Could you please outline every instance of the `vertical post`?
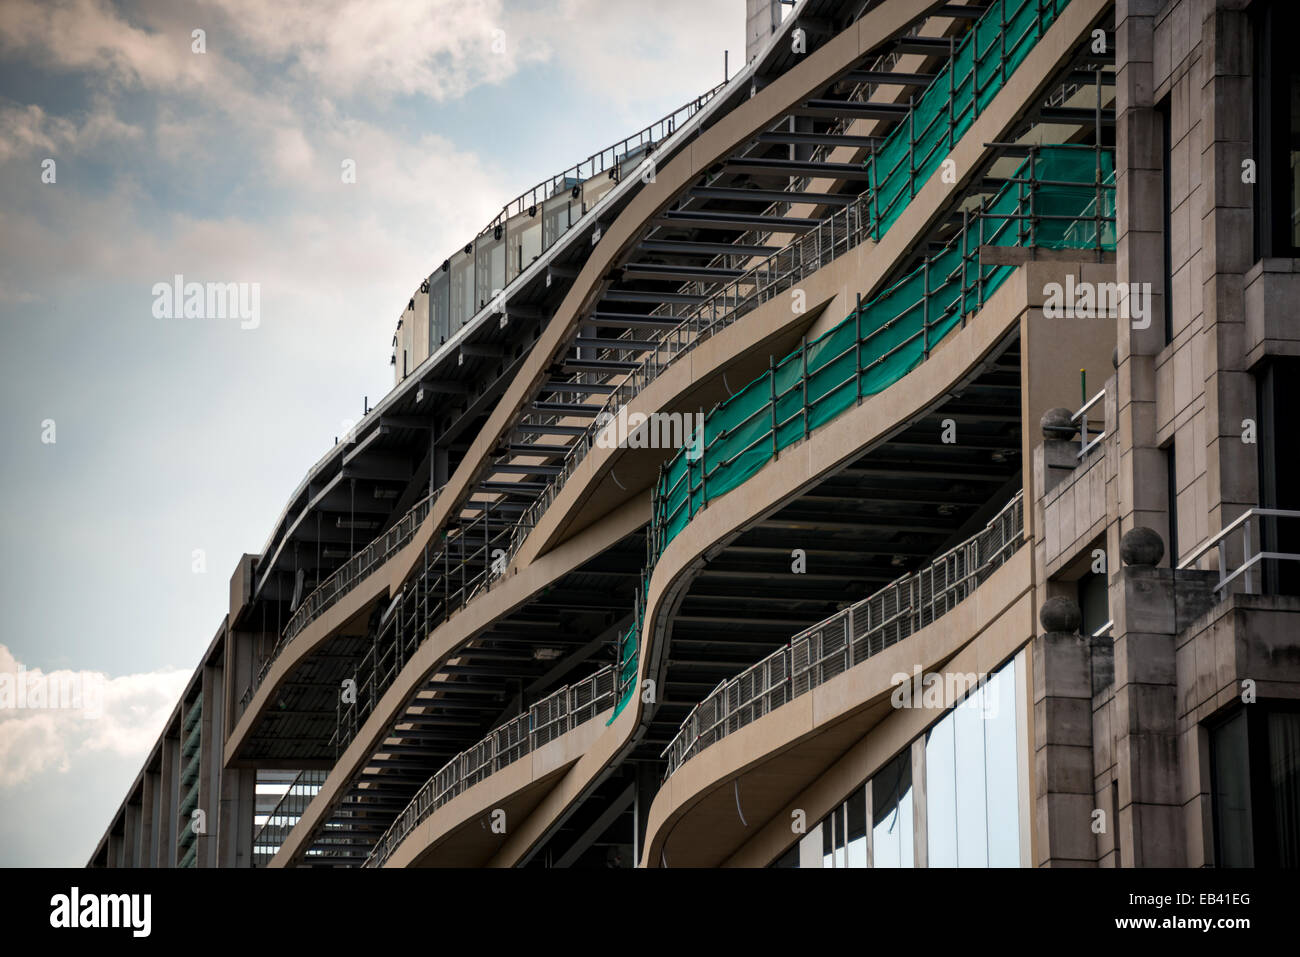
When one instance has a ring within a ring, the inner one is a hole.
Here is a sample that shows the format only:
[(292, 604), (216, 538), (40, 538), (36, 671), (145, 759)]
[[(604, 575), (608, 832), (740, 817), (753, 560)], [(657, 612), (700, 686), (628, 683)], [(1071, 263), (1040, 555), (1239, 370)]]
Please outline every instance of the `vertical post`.
[(860, 404), (863, 398), (862, 389), (862, 363), (861, 359), (862, 343), (862, 329), (861, 325), (862, 303), (862, 296), (860, 292), (856, 295), (855, 320), (855, 358), (856, 404)]
[(871, 190), (871, 232), (873, 240), (879, 241), (879, 209), (877, 164), (878, 146), (874, 141), (871, 150), (870, 186)]
[(1027, 239), (1031, 246), (1036, 244), (1036, 238), (1035, 197), (1037, 188), (1036, 171), (1036, 160), (1037, 150), (1031, 148), (1029, 158), (1029, 180), (1028, 213), (1029, 217)]
[(1000, 6), (999, 17), (1000, 15), (1000, 30), (999, 34), (1000, 48), (1000, 58), (998, 75), (1002, 82), (1005, 82), (1006, 70), (1006, 36), (1007, 32), (1006, 5), (1006, 0), (999, 0)]
[(810, 432), (808, 396), (808, 372), (807, 349), (807, 335), (802, 336), (801, 349), (801, 375), (803, 410), (802, 414), (803, 422), (803, 436), (806, 441)]
[(923, 265), (922, 324), (923, 359), (928, 360), (930, 351), (929, 328), (929, 298), (930, 290), (929, 283), (930, 261), (928, 253), (924, 260)]
[(955, 38), (949, 37), (949, 58), (948, 62), (949, 88), (949, 94), (947, 107), (948, 113), (948, 149), (950, 153), (954, 147), (954, 142), (956, 119), (955, 96)]
[(777, 398), (775, 376), (775, 356), (769, 355), (770, 406), (771, 411), (770, 418), (772, 458), (775, 462), (778, 456), (777, 427)]
[(1243, 563), (1246, 569), (1244, 574), (1245, 580), (1245, 589), (1247, 594), (1254, 594), (1252, 581), (1253, 571), (1250, 565), (1251, 557), (1251, 523), (1249, 517), (1243, 524)]
[(1086, 408), (1087, 400), (1086, 373), (1086, 369), (1080, 369), (1081, 392), (1082, 400), (1081, 404), (1082, 410), (1082, 414), (1080, 426), (1080, 456), (1081, 458), (1087, 448), (1088, 438), (1088, 412)]
[(960, 296), (961, 326), (965, 328), (967, 313), (966, 297), (967, 291), (967, 270), (969, 253), (968, 249), (969, 229), (969, 209), (963, 209), (963, 217), (961, 259), (961, 281)]
[(1102, 242), (1103, 186), (1101, 141), (1102, 103), (1101, 69), (1099, 67), (1096, 72), (1095, 124), (1094, 139), (1096, 197), (1095, 206), (1095, 244), (1097, 260), (1101, 262)]
[[(980, 210), (978, 215), (979, 229), (979, 239), (975, 256), (980, 256), (985, 240), (985, 228), (986, 214), (988, 203), (987, 199), (982, 199), (980, 203)], [(978, 288), (976, 308), (982, 308), (984, 300), (984, 271), (982, 263), (977, 261), (977, 280)]]
[[(707, 491), (707, 454), (706, 431), (701, 423), (700, 448), (700, 485), (702, 506), (707, 506), (708, 502)], [(703, 408), (699, 412), (698, 422), (704, 423)]]
[(916, 171), (915, 160), (915, 121), (914, 96), (909, 96), (908, 130), (909, 198), (915, 198), (915, 175)]

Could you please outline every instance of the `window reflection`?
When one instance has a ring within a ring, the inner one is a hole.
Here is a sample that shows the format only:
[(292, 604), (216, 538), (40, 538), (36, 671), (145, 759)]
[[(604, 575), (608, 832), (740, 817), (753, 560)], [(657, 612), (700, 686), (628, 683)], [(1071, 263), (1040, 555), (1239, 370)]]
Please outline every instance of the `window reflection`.
[(1017, 867), (1020, 861), (1018, 751), (1016, 712), (1016, 663), (1014, 659), (974, 691), (929, 731), (926, 747), (927, 844), (928, 864), (932, 867)]
[[(924, 837), (928, 867), (1014, 867), (1020, 864), (1020, 799), (1017, 662), (1013, 659), (934, 723), (924, 737), (926, 831)], [(866, 867), (915, 867), (913, 749), (909, 745), (852, 794), (803, 839), (804, 854), (786, 853), (779, 866)], [(1299, 725), (1278, 732), (1278, 738), (1287, 742), (1279, 751), (1290, 753), (1290, 745), (1300, 739)], [(1297, 792), (1294, 775), (1279, 787), (1289, 795)], [(870, 855), (867, 846), (867, 795), (870, 788)]]
[(913, 867), (913, 833), (911, 776), (911, 750), (909, 746), (872, 778), (873, 836), (873, 862), (875, 867)]

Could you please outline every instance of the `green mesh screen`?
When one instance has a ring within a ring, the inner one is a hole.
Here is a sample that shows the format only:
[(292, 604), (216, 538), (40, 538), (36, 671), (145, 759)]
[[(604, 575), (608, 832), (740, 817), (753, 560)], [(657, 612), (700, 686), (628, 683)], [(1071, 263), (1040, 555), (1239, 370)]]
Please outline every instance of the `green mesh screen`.
[(875, 158), (871, 184), (876, 191), (872, 213), (878, 239), (901, 214), (918, 188), (939, 168), (949, 151), (1001, 89), (1007, 79), (1068, 4), (1070, 0), (996, 0), (961, 42), (952, 58), (915, 103), (909, 116), (886, 138)]
[[(1102, 217), (1114, 215), (1114, 160), (1112, 152), (1045, 146), (1024, 162), (990, 204), (979, 234), (973, 222), (968, 232), (923, 267), (913, 271), (829, 331), (772, 365), (771, 369), (717, 407), (705, 418), (703, 454), (694, 459), (684, 449), (666, 463), (658, 488), (656, 513), (661, 551), (702, 506), (742, 484), (778, 453), (867, 396), (881, 392), (917, 366), (929, 350), (995, 291), (1015, 267), (983, 265), (970, 261), (977, 245), (1039, 245), (1054, 248), (1095, 248), (1100, 227), (1102, 248), (1114, 249), (1114, 224), (1097, 220), (1099, 193)], [(1032, 172), (1036, 185), (1021, 183)], [(1014, 218), (1028, 213), (1039, 218), (1032, 220)]]

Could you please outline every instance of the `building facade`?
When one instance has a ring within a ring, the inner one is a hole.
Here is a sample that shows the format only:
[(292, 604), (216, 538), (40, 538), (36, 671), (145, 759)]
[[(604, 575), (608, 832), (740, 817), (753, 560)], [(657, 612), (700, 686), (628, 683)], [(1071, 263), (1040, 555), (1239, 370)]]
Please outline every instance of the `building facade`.
[(1300, 847), (1300, 464), (1285, 426), (1300, 384), (1300, 125), (1295, 67), (1283, 49), (1298, 15), (1282, 0), (856, 0), (748, 1), (746, 62), (726, 84), (526, 193), (418, 283), (393, 336), (394, 389), (302, 479), (260, 555), (246, 555), (231, 578), (230, 608), (175, 712), (89, 861), (92, 866), (1101, 867), (1296, 865)]

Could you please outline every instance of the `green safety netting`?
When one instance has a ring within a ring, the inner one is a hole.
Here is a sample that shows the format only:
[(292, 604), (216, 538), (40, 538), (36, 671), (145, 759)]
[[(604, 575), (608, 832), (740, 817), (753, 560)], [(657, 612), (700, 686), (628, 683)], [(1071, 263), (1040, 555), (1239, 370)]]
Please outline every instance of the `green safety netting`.
[[(860, 397), (877, 394), (903, 377), (927, 358), (930, 348), (984, 303), (1016, 267), (979, 264), (979, 245), (1115, 249), (1114, 151), (1089, 147), (1050, 146), (1035, 148), (984, 210), (940, 253), (849, 315), (834, 328), (772, 365), (768, 370), (705, 417), (703, 446), (692, 442), (665, 465), (656, 489), (654, 519), (657, 530), (652, 563), (699, 508), (742, 484), (778, 453), (857, 403)], [(619, 640), (619, 698), (611, 722), (619, 715), (635, 689), (643, 603), (639, 595), (637, 620)]]
[[(1039, 246), (1049, 248), (1114, 248), (1114, 161), (1112, 152), (1045, 147), (1031, 155), (1012, 178), (1034, 178), (1035, 186), (1013, 183), (999, 193), (982, 218), (979, 236), (962, 235), (962, 240), (895, 284), (832, 330), (773, 365), (771, 370), (711, 413), (704, 426), (706, 454), (695, 459), (681, 452), (665, 466), (656, 494), (657, 551), (661, 551), (707, 501), (738, 487), (777, 453), (865, 397), (881, 391), (923, 362), (931, 347), (996, 290), (1013, 269), (970, 262), (970, 244)], [(902, 213), (920, 185), (936, 172), (950, 152), (1071, 0), (994, 0), (911, 110), (870, 159), (871, 177), (869, 215), (873, 237), (879, 239)], [(639, 618), (619, 642), (620, 694), (611, 723), (630, 699), (635, 680), (641, 622)]]
[(883, 391), (922, 362), (931, 348), (997, 289), (1015, 267), (978, 264), (976, 253), (979, 245), (1036, 245), (1054, 248), (1114, 248), (1113, 201), (1113, 152), (1089, 148), (1045, 147), (1034, 151), (988, 206), (946, 249), (857, 310), (829, 331), (784, 358), (706, 416), (702, 448), (694, 443), (665, 464), (656, 495), (657, 548), (661, 551), (701, 507), (743, 483), (778, 453), (858, 402), (859, 398)]
[(1013, 73), (1070, 0), (996, 0), (958, 45), (949, 63), (939, 72), (919, 99), (913, 102), (909, 116), (892, 131), (871, 161), (873, 194), (871, 214), (878, 239), (902, 213), (918, 188), (940, 167), (947, 154), (1004, 85), (1007, 77)]
[[(617, 700), (614, 712), (606, 725), (612, 724), (635, 692), (638, 663), (639, 639), (642, 624), (642, 615), (638, 612), (636, 619), (625, 633), (619, 638), (618, 647)], [(638, 597), (638, 609), (643, 607)]]

